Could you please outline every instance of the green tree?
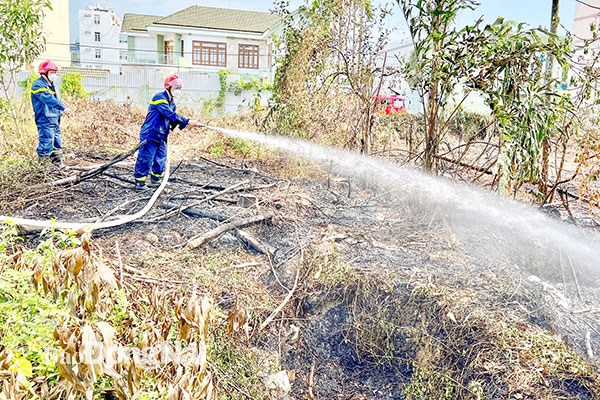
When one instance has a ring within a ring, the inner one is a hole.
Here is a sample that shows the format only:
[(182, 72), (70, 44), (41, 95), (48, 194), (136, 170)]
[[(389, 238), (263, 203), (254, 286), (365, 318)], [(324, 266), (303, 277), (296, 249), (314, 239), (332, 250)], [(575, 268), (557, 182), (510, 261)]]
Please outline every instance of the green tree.
[(276, 128), (279, 133), (299, 136), (310, 139), (316, 138), (329, 144), (336, 144), (358, 149), (368, 154), (372, 140), (373, 113), (375, 102), (373, 97), (380, 87), (382, 71), (376, 64), (378, 53), (389, 36), (381, 21), (390, 13), (386, 8), (374, 8), (369, 0), (317, 0), (308, 2), (300, 8), (299, 13), (289, 14), (286, 1), (279, 2), (277, 11), (285, 15), (283, 34), (277, 40), (277, 48), (284, 48), (278, 57), (273, 96), (269, 113), (274, 117)]
[(409, 83), (418, 93), (421, 99), (425, 120), (426, 132), (423, 165), (424, 169), (431, 172), (435, 170), (439, 144), (442, 132), (449, 123), (441, 124), (448, 99), (460, 81), (468, 56), (464, 51), (466, 47), (461, 39), (471, 28), (457, 29), (454, 24), (460, 11), (464, 9), (474, 9), (476, 4), (474, 0), (397, 0), (407, 22), (414, 46), (414, 53), (405, 70)]
[(524, 25), (499, 19), (492, 24), (482, 27), (480, 22), (458, 29), (452, 25), (463, 9), (474, 9), (476, 3), (471, 0), (399, 0), (410, 30), (415, 48), (412, 58), (405, 68), (407, 79), (421, 96), (424, 110), (426, 133), (423, 165), (426, 170), (435, 172), (439, 143), (460, 108), (448, 101), (461, 88), (465, 93), (458, 105), (462, 104), (471, 92), (479, 92), (489, 105), (499, 131), (499, 150), (497, 184), (501, 191), (517, 187), (525, 181), (538, 183), (543, 179), (541, 150), (553, 131), (562, 129), (559, 124), (565, 114), (573, 109), (570, 97), (556, 93), (557, 80), (546, 72), (550, 65), (548, 56), (561, 66), (567, 67), (571, 56), (571, 42), (541, 28), (530, 29)]
[[(17, 86), (16, 73), (26, 65), (31, 63), (41, 54), (45, 47), (45, 39), (42, 35), (42, 25), (45, 8), (50, 8), (50, 2), (46, 0), (0, 0), (0, 35), (1, 39), (0, 44), (0, 85), (7, 99), (14, 98)], [(18, 110), (11, 106), (12, 114), (17, 131), (21, 131), (18, 121)]]

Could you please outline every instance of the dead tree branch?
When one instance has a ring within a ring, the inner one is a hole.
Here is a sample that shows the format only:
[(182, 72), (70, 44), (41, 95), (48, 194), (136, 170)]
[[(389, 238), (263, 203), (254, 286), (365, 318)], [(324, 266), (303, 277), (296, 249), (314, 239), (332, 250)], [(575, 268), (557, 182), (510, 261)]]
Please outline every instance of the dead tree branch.
[(241, 219), (236, 219), (222, 225), (198, 237), (192, 239), (186, 244), (185, 249), (189, 250), (197, 248), (226, 232), (236, 228), (239, 228), (273, 218), (273, 212), (268, 212), (264, 214)]

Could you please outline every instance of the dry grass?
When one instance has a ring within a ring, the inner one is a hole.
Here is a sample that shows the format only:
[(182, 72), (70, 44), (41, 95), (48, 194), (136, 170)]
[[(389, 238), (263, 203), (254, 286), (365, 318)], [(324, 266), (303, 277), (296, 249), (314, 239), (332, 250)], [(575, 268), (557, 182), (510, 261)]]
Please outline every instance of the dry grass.
[(411, 285), (401, 281), (379, 276), (361, 276), (344, 287), (345, 300), (352, 311), (353, 319), (347, 327), (349, 336), (354, 341), (357, 353), (366, 362), (382, 368), (394, 368), (406, 375), (407, 379), (404, 395), (410, 399), (450, 398), (473, 399), (501, 398), (520, 399), (528, 398), (543, 399), (570, 398), (591, 399), (600, 397), (600, 380), (593, 367), (572, 351), (557, 337), (530, 324), (503, 314), (490, 315), (472, 302), (465, 302), (459, 290), (449, 291), (443, 287)]

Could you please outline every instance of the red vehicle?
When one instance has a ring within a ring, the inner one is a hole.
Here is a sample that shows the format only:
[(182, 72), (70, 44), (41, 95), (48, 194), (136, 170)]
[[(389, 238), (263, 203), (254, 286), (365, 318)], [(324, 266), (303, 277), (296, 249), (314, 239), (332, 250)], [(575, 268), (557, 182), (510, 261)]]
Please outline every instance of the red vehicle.
[(399, 113), (406, 112), (405, 99), (402, 97), (395, 95), (378, 95), (377, 98), (377, 104), (376, 108), (378, 112), (383, 113), (387, 115), (394, 113)]

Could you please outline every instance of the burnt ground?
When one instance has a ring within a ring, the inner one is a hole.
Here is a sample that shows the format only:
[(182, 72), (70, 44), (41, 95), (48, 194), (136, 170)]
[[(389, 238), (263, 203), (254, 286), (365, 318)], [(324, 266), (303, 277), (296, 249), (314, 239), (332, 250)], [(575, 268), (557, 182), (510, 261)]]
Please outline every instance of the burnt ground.
[[(255, 164), (233, 169), (233, 160), (174, 163), (170, 182), (155, 206), (141, 221), (95, 233), (95, 238), (109, 257), (115, 257), (114, 245), (117, 241), (125, 261), (155, 277), (188, 281), (190, 272), (177, 267), (165, 270), (162, 264), (138, 261), (145, 255), (160, 252), (176, 252), (191, 238), (216, 228), (216, 220), (183, 215), (159, 219), (166, 212), (163, 203), (188, 204), (248, 179), (248, 183), (196, 208), (227, 218), (240, 218), (272, 211), (275, 215), (270, 222), (243, 228), (275, 252), (270, 259), (248, 248), (248, 259), (260, 262), (259, 277), (277, 305), (287, 294), (277, 281), (290, 288), (294, 281), (294, 267), (302, 253), (311, 249), (327, 248), (333, 241), (335, 250), (345, 262), (363, 273), (385, 273), (400, 297), (404, 295), (401, 288), (425, 285), (443, 288), (465, 306), (491, 318), (502, 315), (538, 326), (559, 336), (582, 357), (587, 357), (585, 335), (590, 330), (591, 346), (595, 353), (600, 353), (600, 325), (597, 318), (600, 305), (600, 290), (597, 276), (574, 277), (570, 270), (561, 276), (536, 274), (527, 261), (490, 254), (487, 238), (471, 238), (469, 246), (463, 244), (446, 224), (382, 189), (375, 183), (357, 182), (338, 177), (284, 179), (279, 177), (277, 166)], [(409, 366), (381, 367), (368, 362), (353, 341), (352, 333), (345, 329), (352, 317), (352, 310), (342, 301), (338, 290), (299, 290), (283, 320), (278, 318), (279, 332), (256, 341), (256, 347), (279, 352), (282, 368), (297, 372), (291, 395), (301, 399), (309, 390), (316, 398), (329, 399), (345, 398), (402, 399), (402, 388), (411, 372)], [(112, 167), (108, 173), (66, 189), (58, 189), (51, 195), (41, 193), (6, 205), (5, 212), (27, 218), (76, 221), (99, 219), (112, 210), (117, 214), (129, 214), (141, 208), (150, 194), (133, 192), (132, 164)], [(226, 233), (206, 245), (216, 252), (238, 251), (244, 245), (233, 233)], [(300, 339), (290, 344), (281, 338), (293, 323), (300, 328)], [(249, 207), (240, 207), (239, 198), (254, 195), (259, 203)], [(216, 300), (227, 307), (228, 303), (225, 292)], [(577, 391), (573, 389), (573, 398), (592, 398)], [(35, 244), (37, 236), (29, 235), (28, 240)], [(202, 248), (194, 251), (200, 255), (207, 250)], [(115, 210), (128, 200), (126, 208)], [(483, 246), (472, 246), (480, 240)]]

